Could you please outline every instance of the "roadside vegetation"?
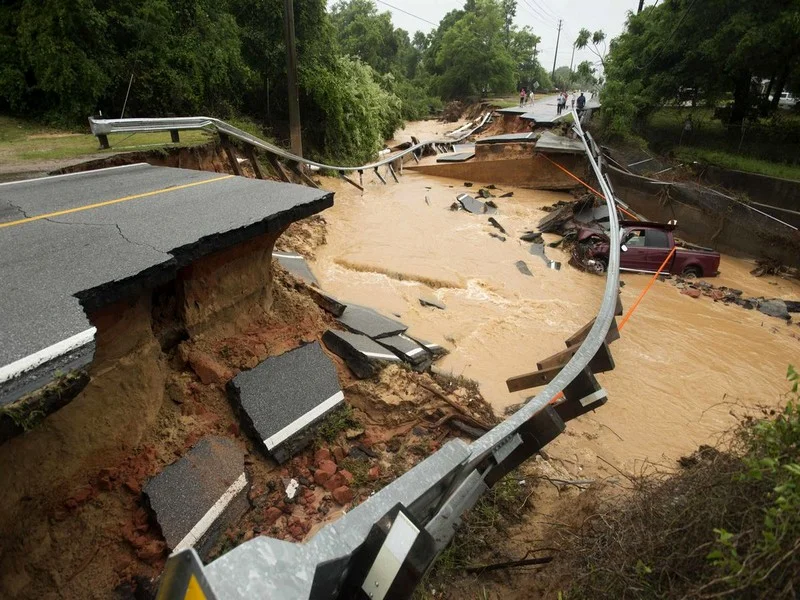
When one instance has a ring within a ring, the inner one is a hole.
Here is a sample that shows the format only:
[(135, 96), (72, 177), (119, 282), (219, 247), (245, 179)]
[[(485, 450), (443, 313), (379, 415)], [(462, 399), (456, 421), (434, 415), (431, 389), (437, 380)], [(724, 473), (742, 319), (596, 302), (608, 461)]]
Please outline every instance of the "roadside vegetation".
[[(12, 0), (0, 6), (0, 51), (5, 58), (0, 71), (0, 113), (58, 128), (58, 132), (86, 133), (87, 116), (139, 116), (208, 115), (226, 119), (243, 118), (257, 124), (259, 135), (271, 135), (280, 142), (288, 139), (288, 110), (282, 0), (122, 0), (113, 3), (64, 0)], [(508, 94), (537, 81), (543, 90), (553, 85), (536, 57), (539, 38), (530, 28), (514, 26), (517, 0), (467, 0), (462, 8), (451, 10), (429, 34), (394, 28), (389, 12), (380, 12), (374, 0), (340, 0), (328, 8), (326, 0), (305, 0), (294, 5), (304, 146), (309, 157), (354, 165), (370, 160), (405, 119), (420, 119), (440, 111), (445, 102)], [(70, 157), (98, 150), (88, 138), (66, 137), (42, 150), (32, 140), (9, 157), (20, 159)], [(162, 139), (137, 138), (137, 146)]]
[(667, 154), (671, 152), (708, 160), (720, 165), (769, 174), (776, 172), (753, 159), (790, 166), (790, 171), (778, 170), (779, 176), (796, 176), (796, 168), (800, 163), (796, 149), (800, 143), (800, 121), (797, 111), (779, 109), (778, 102), (783, 91), (800, 91), (800, 22), (797, 18), (797, 2), (759, 4), (740, 0), (724, 0), (702, 3), (691, 0), (668, 0), (645, 8), (638, 14), (629, 14), (625, 31), (611, 42), (609, 54), (604, 60), (606, 80), (602, 95), (602, 128), (606, 139), (643, 139), (657, 152)]
[(705, 446), (681, 461), (682, 469), (674, 474), (644, 474), (630, 479), (632, 490), (628, 497), (601, 497), (577, 528), (561, 530), (564, 551), (558, 557), (550, 576), (561, 597), (567, 600), (590, 598), (796, 598), (800, 587), (800, 399), (797, 372), (790, 366), (788, 376), (791, 389), (786, 407), (777, 413), (765, 409), (763, 418), (745, 420), (722, 450)]

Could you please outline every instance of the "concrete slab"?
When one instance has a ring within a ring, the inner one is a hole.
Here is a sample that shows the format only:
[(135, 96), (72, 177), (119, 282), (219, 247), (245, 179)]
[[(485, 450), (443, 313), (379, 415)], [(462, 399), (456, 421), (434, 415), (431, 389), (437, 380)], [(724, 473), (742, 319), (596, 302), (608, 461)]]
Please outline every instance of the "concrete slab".
[(268, 358), (251, 370), (240, 373), (228, 383), (229, 397), (238, 411), (243, 425), (253, 437), (263, 443), (263, 448), (279, 462), (284, 462), (310, 442), (309, 428), (342, 403), (344, 397), (338, 379), (335, 367), (318, 342), (314, 342), (277, 356)]
[(288, 252), (274, 251), (271, 256), (277, 260), (282, 267), (308, 284), (318, 286), (319, 282), (311, 270), (306, 260), (302, 255)]
[(146, 501), (153, 513), (169, 549), (174, 552), (193, 547), (203, 558), (215, 543), (219, 535), (249, 509), (248, 499), (249, 483), (244, 467), (244, 452), (236, 443), (228, 439), (209, 435), (201, 439), (185, 456), (168, 466), (160, 473), (148, 481), (143, 490)]
[(382, 363), (394, 363), (402, 361), (399, 357), (365, 335), (343, 331), (327, 330), (323, 335), (322, 340), (326, 347), (344, 360), (353, 373), (359, 378), (371, 378), (377, 373)]
[(463, 162), (467, 161), (471, 159), (475, 156), (475, 150), (470, 151), (452, 154), (447, 154), (439, 155), (436, 159), (436, 163)]
[(582, 143), (578, 140), (569, 138), (565, 136), (556, 135), (550, 131), (545, 131), (539, 138), (536, 143), (536, 149), (540, 151), (551, 153), (584, 154), (585, 151)]
[(473, 141), (472, 143), (456, 144), (453, 145), (453, 151), (456, 153), (474, 151), (475, 147), (475, 143)]
[(502, 114), (515, 114), (520, 115), (525, 113), (531, 110), (530, 105), (526, 105), (522, 106), (514, 106), (498, 109), (495, 112)]
[(0, 253), (4, 258), (0, 271), (4, 284), (0, 290), (0, 405), (15, 399), (18, 380), (29, 377), (37, 388), (51, 380), (65, 352), (83, 354), (84, 365), (93, 355), (94, 331), (85, 314), (173, 279), (178, 271), (199, 258), (270, 232), (277, 232), (290, 223), (332, 206), (334, 194), (302, 186), (197, 171), (140, 164), (87, 172), (0, 184)]
[(408, 363), (415, 366), (420, 365), (430, 360), (430, 355), (426, 349), (413, 339), (403, 334), (378, 339), (380, 344), (393, 352), (403, 360)]
[(363, 334), (371, 338), (377, 338), (390, 336), (405, 332), (408, 327), (400, 322), (382, 315), (376, 311), (370, 308), (353, 304), (349, 304), (341, 316), (337, 320), (350, 331)]
[(435, 298), (430, 296), (426, 296), (424, 297), (420, 297), (419, 300), (420, 305), (427, 307), (436, 308), (442, 310), (446, 310), (446, 305)]
[(459, 194), (456, 199), (466, 211), (475, 214), (492, 214), (496, 213), (496, 209), (479, 200), (476, 199), (468, 194)]
[(538, 134), (530, 132), (528, 133), (512, 133), (490, 136), (476, 140), (476, 144), (480, 145), (484, 144), (505, 143), (535, 142), (539, 136)]

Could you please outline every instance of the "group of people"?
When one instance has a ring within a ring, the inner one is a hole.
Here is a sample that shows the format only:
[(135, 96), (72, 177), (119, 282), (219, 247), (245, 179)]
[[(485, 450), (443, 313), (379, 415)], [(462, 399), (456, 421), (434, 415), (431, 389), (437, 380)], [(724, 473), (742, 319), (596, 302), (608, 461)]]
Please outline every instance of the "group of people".
[(534, 100), (534, 94), (533, 90), (528, 90), (527, 91), (525, 87), (521, 88), (519, 98), (520, 102), (520, 106), (522, 106), (529, 103), (532, 104)]
[(579, 114), (585, 109), (586, 99), (582, 91), (576, 99), (575, 93), (573, 92), (570, 100), (570, 96), (565, 90), (559, 93), (557, 100), (557, 115), (561, 115), (569, 100), (571, 105), (571, 109), (575, 109), (576, 103)]

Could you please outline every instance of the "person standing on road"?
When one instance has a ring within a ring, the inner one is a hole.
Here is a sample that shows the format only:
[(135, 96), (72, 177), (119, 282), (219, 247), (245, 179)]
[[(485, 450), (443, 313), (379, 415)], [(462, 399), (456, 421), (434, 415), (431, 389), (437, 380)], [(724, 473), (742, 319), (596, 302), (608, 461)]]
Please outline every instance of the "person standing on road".
[(571, 109), (574, 110), (575, 106), (575, 93), (574, 91), (571, 97)]
[(577, 105), (578, 113), (579, 115), (583, 113), (584, 109), (585, 109), (586, 99), (583, 93), (581, 93), (577, 100)]
[(520, 103), (520, 108), (524, 104), (526, 97), (526, 90), (523, 86), (520, 91), (520, 97), (519, 95)]
[(533, 89), (531, 89), (528, 91), (527, 98), (527, 102), (532, 105), (534, 101), (534, 94)]
[(565, 104), (565, 101), (564, 92), (560, 92), (557, 99), (557, 115), (561, 115)]

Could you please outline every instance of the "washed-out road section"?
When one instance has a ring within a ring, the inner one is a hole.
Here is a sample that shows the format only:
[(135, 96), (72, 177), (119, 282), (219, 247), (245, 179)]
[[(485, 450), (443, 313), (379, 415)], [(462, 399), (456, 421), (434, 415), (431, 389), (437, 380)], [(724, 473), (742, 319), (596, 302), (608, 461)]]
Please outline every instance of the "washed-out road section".
[(333, 206), (332, 193), (304, 187), (213, 173), (138, 164), (89, 172), (0, 184), (0, 273), (2, 277), (0, 323), (0, 406), (48, 382), (56, 371), (90, 362), (93, 352), (93, 329), (85, 314), (174, 278), (178, 270), (201, 257), (267, 233), (276, 232), (292, 222)]

